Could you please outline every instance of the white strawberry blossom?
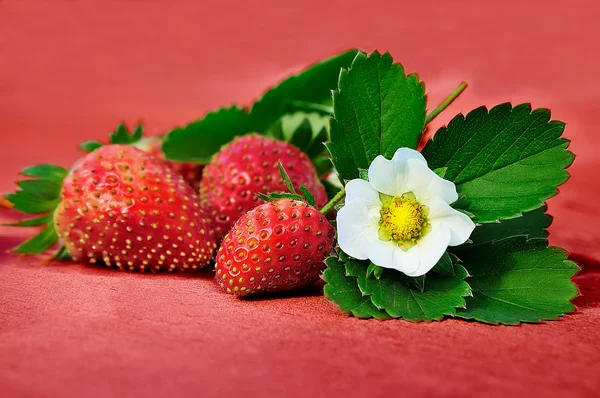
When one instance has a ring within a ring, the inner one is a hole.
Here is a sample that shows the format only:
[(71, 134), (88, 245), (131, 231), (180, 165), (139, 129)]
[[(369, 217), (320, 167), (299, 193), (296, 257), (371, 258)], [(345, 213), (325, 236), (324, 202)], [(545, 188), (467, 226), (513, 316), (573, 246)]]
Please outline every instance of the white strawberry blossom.
[(408, 148), (399, 148), (390, 161), (380, 155), (372, 161), (368, 171), (368, 181), (357, 179), (349, 181), (346, 186), (346, 198), (344, 207), (337, 214), (338, 242), (341, 249), (350, 256), (362, 260), (369, 260), (376, 265), (386, 268), (395, 269), (413, 277), (423, 275), (433, 268), (449, 246), (457, 246), (467, 241), (475, 227), (473, 221), (466, 215), (454, 209), (449, 205), (458, 199), (455, 184), (440, 177), (429, 168), (425, 159), (419, 152)]

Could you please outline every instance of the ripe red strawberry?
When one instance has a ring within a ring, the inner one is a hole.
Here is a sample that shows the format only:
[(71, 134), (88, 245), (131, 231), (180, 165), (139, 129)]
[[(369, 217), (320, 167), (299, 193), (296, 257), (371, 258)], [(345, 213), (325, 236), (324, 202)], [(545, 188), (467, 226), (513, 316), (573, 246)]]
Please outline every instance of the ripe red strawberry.
[(73, 167), (64, 180), (59, 204), (54, 214), (54, 224), (59, 236), (74, 259), (81, 259), (90, 263), (103, 262), (107, 265), (129, 270), (174, 270), (199, 269), (211, 261), (216, 245), (197, 197), (191, 187), (184, 182), (182, 178), (154, 158), (136, 148), (125, 145), (109, 145), (102, 147), (80, 159)]
[(265, 203), (246, 213), (238, 219), (224, 239), (217, 254), (215, 278), (218, 284), (229, 293), (240, 296), (263, 292), (278, 292), (296, 289), (314, 283), (318, 278), (324, 266), (324, 260), (331, 251), (334, 237), (334, 229), (324, 216), (305, 202), (289, 199), (281, 199), (274, 202)]
[(174, 171), (181, 175), (188, 184), (191, 185), (195, 192), (198, 192), (203, 171), (204, 165), (191, 163), (166, 160), (164, 154), (161, 149), (162, 140), (159, 138), (152, 138), (143, 140), (135, 144), (136, 147), (163, 161), (164, 163)]
[(204, 169), (200, 189), (201, 202), (213, 219), (217, 243), (239, 217), (262, 202), (255, 194), (259, 193), (288, 192), (278, 169), (279, 160), (287, 172), (295, 189), (298, 190), (302, 184), (314, 195), (316, 207), (322, 207), (327, 201), (326, 192), (309, 158), (297, 148), (288, 143), (259, 135), (253, 134), (236, 138), (221, 150)]

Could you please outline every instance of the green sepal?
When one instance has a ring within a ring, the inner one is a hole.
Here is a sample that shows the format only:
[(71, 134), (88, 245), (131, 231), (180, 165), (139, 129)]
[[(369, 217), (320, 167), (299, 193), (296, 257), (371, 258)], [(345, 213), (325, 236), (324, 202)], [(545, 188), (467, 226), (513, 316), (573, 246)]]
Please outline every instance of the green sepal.
[(109, 134), (109, 140), (111, 144), (123, 144), (128, 145), (133, 144), (141, 140), (143, 135), (143, 126), (140, 124), (137, 125), (131, 133), (127, 126), (123, 123), (119, 123), (116, 128), (115, 131)]
[(451, 253), (445, 252), (440, 259), (433, 268), (432, 271), (443, 275), (453, 276), (455, 273), (454, 265), (459, 263), (459, 260), (457, 256)]
[(411, 277), (404, 275), (403, 276), (404, 280), (410, 285), (414, 286), (416, 288), (422, 293), (425, 291), (425, 281), (426, 275), (424, 275), (417, 277)]
[(56, 182), (47, 180), (37, 179), (33, 179), (29, 180), (21, 180), (16, 183), (21, 190), (30, 194), (34, 197), (42, 201), (49, 201), (54, 200), (59, 197), (61, 188), (61, 184), (57, 184)]
[(297, 193), (290, 178), (281, 161), (277, 162), (278, 169), (283, 181), (287, 188), (289, 192), (293, 194), (297, 194)]
[(60, 192), (63, 180), (69, 171), (57, 165), (41, 164), (22, 169), (21, 174), (30, 178), (16, 182), (19, 188), (16, 192), (4, 195), (6, 199), (13, 204), (14, 209), (27, 214), (40, 214), (39, 216), (4, 225), (18, 227), (26, 227), (45, 226), (38, 234), (11, 250), (15, 252), (25, 254), (39, 254), (51, 247), (59, 240), (53, 222), (53, 213), (60, 200)]
[(301, 191), (304, 197), (308, 203), (310, 205), (313, 207), (315, 206), (315, 202), (314, 195), (303, 185), (300, 186), (300, 191)]
[(0, 225), (4, 226), (23, 227), (28, 227), (44, 225), (52, 222), (53, 218), (53, 214), (48, 214), (50, 215), (45, 215), (40, 217), (24, 220), (17, 222), (0, 224)]
[(266, 194), (261, 193), (257, 193), (256, 196), (260, 199), (265, 201), (266, 202), (272, 202), (284, 198), (296, 200), (300, 200), (300, 201), (304, 200), (303, 197), (297, 194), (287, 193), (281, 193), (274, 192)]
[(431, 170), (441, 178), (444, 178), (448, 169), (447, 167), (440, 167), (433, 170)]
[(341, 261), (345, 263), (349, 261), (350, 259), (350, 257), (344, 252), (339, 248), (338, 247), (337, 254), (338, 256)]
[(92, 152), (97, 149), (103, 146), (104, 144), (100, 142), (91, 140), (92, 141), (87, 141), (80, 144), (79, 147), (82, 150), (86, 152)]
[(40, 164), (36, 165), (27, 167), (21, 171), (21, 174), (25, 176), (37, 178), (42, 180), (51, 181), (61, 185), (63, 180), (66, 176), (68, 174), (68, 170), (56, 165), (48, 164)]
[(344, 263), (335, 257), (328, 257), (325, 262), (327, 266), (322, 276), (323, 280), (327, 283), (324, 288), (324, 293), (327, 298), (335, 303), (344, 311), (358, 318), (375, 318), (383, 320), (390, 319), (390, 317), (386, 312), (381, 310), (374, 306), (369, 296), (364, 295), (358, 287), (356, 278), (346, 273)]
[(51, 222), (39, 233), (30, 239), (24, 242), (11, 250), (12, 252), (26, 254), (39, 254), (50, 248), (52, 246), (58, 241), (58, 236), (54, 227), (54, 226)]
[(466, 245), (459, 250), (461, 259), (471, 275), (469, 282), (473, 291), (473, 296), (468, 298), (466, 309), (457, 312), (457, 316), (493, 324), (515, 325), (524, 322), (538, 322), (555, 319), (575, 309), (570, 301), (578, 295), (578, 289), (571, 279), (578, 271), (578, 266), (567, 259), (567, 252), (560, 248), (547, 246), (547, 240), (540, 238), (528, 239), (523, 235), (472, 246)]
[(365, 181), (369, 181), (368, 170), (369, 169), (359, 169), (359, 178)]
[(376, 265), (370, 262), (367, 268), (367, 275), (365, 276), (369, 277), (373, 274), (376, 279), (380, 279), (382, 274), (384, 270), (384, 268)]
[(51, 258), (53, 260), (68, 260), (72, 259), (72, 256), (64, 246), (61, 246), (54, 252)]
[(51, 200), (43, 200), (34, 193), (20, 190), (14, 193), (6, 194), (5, 198), (15, 206), (13, 208), (24, 213), (33, 214), (53, 211), (59, 203), (59, 199)]

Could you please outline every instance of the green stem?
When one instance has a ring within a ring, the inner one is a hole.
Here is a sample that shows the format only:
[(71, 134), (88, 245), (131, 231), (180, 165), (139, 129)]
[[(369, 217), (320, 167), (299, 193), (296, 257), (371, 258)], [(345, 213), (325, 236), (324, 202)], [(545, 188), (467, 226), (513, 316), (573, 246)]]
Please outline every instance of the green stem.
[(346, 192), (344, 188), (342, 188), (328, 203), (324, 205), (324, 206), (320, 211), (321, 214), (325, 215), (334, 208), (334, 207), (341, 199), (345, 197)]
[(329, 114), (333, 114), (333, 107), (327, 105), (316, 103), (301, 101), (296, 100), (291, 102), (292, 107), (296, 110), (309, 111), (315, 111), (321, 113)]
[(425, 121), (425, 125), (427, 125), (453, 102), (467, 87), (469, 85), (465, 82), (462, 82), (451, 94), (434, 109), (427, 115)]

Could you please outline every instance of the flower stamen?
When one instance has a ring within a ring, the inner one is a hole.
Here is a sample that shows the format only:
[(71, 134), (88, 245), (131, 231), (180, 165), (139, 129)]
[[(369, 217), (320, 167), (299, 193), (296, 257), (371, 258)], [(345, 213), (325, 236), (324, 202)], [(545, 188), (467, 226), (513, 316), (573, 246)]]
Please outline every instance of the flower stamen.
[(399, 197), (393, 197), (386, 195), (380, 194), (383, 205), (380, 211), (379, 232), (379, 239), (386, 241), (392, 240), (396, 242), (403, 250), (407, 250), (415, 245), (419, 239), (429, 232), (431, 228), (427, 222), (427, 217), (429, 210), (426, 206), (420, 205), (412, 192), (408, 192)]

